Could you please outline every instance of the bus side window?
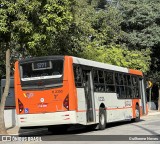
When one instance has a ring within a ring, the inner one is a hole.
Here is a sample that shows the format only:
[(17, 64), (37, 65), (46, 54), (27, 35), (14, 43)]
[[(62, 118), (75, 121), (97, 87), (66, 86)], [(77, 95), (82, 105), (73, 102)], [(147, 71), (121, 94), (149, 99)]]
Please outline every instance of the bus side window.
[(115, 81), (116, 85), (119, 85), (119, 74), (117, 73), (115, 73)]
[(99, 85), (99, 91), (101, 92), (105, 92), (105, 88), (104, 79), (104, 72), (101, 70), (98, 71)]
[(94, 91), (97, 92), (98, 92), (98, 75), (97, 70), (93, 70), (93, 77)]
[(119, 74), (117, 73), (115, 73), (115, 82), (116, 88), (116, 92), (118, 95), (119, 97), (120, 95), (119, 82)]
[(114, 79), (114, 73), (112, 72), (106, 71), (104, 72), (105, 82), (106, 92), (115, 92), (115, 88)]
[(139, 90), (139, 86), (138, 77), (136, 76), (132, 76), (132, 86), (133, 94), (133, 98), (139, 98), (140, 97)]
[(121, 91), (120, 96), (122, 98), (126, 98), (125, 86), (124, 79), (124, 74), (119, 74), (120, 88)]
[(98, 72), (99, 82), (99, 83), (104, 84), (104, 72), (99, 70)]
[(125, 86), (124, 79), (124, 74), (119, 73), (115, 73), (116, 89), (116, 91), (120, 99), (121, 98), (126, 98)]
[(94, 91), (97, 92), (105, 92), (104, 78), (104, 76), (103, 71), (98, 70), (94, 70), (93, 76), (94, 84)]
[(129, 98), (130, 99), (132, 95), (131, 82), (131, 76), (129, 75), (125, 75), (125, 84), (126, 88), (125, 86), (126, 92), (126, 98)]
[(73, 68), (74, 72), (74, 76), (76, 87), (82, 87), (82, 69), (78, 66), (74, 66)]
[(93, 77), (94, 83), (98, 83), (98, 72), (99, 71), (95, 70), (93, 72)]

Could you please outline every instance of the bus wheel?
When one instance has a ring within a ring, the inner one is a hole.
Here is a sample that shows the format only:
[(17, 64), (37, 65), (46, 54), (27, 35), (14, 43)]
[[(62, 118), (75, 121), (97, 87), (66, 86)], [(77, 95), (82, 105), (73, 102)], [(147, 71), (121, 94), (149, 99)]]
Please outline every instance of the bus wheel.
[(134, 122), (136, 122), (140, 121), (140, 109), (138, 105), (136, 105), (135, 114), (136, 114), (136, 118), (133, 119)]
[(106, 112), (104, 108), (100, 108), (99, 113), (99, 122), (98, 126), (99, 130), (104, 130), (106, 127)]

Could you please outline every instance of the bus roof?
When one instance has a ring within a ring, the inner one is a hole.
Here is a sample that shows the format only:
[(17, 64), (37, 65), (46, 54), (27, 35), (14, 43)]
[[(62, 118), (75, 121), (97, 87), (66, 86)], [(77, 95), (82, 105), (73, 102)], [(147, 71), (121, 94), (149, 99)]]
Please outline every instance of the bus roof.
[(103, 68), (103, 69), (116, 71), (120, 72), (133, 74), (142, 76), (143, 74), (141, 71), (137, 70), (130, 69), (122, 67), (109, 64), (98, 62), (94, 61), (81, 58), (76, 57), (72, 57), (73, 59), (73, 63), (83, 65), (95, 67), (99, 68)]

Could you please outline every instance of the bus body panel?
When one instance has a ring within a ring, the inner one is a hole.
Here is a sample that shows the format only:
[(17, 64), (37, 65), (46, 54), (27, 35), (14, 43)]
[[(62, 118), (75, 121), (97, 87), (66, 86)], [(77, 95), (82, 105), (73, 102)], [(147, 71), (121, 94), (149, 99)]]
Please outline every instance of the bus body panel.
[[(63, 82), (63, 86), (62, 88), (58, 88), (50, 90), (38, 91), (29, 91), (31, 90), (24, 91), (20, 90), (20, 86), (17, 86), (19, 90), (18, 93), (20, 97), (18, 98), (22, 103), (24, 107), (24, 111), (20, 113), (27, 114), (27, 113), (30, 114), (38, 113), (51, 112), (62, 111), (66, 111), (66, 108), (63, 107), (63, 102), (65, 98), (68, 94), (68, 82), (66, 81)], [(20, 112), (17, 109), (18, 113)]]
[[(119, 95), (115, 92), (110, 93), (104, 92), (95, 92), (93, 82), (93, 73), (92, 69), (96, 68), (106, 70), (108, 70), (119, 73), (118, 72), (126, 74), (132, 74), (136, 76), (143, 76), (141, 71), (134, 70), (121, 67), (83, 59), (70, 56), (64, 56), (63, 83), (61, 87), (42, 90), (22, 90), (21, 82), (20, 78), (21, 76), (18, 62), (15, 63), (15, 81), (16, 111), (18, 115), (18, 122), (20, 127), (35, 126), (59, 125), (68, 124), (80, 124), (84, 125), (97, 124), (99, 123), (99, 110), (101, 105), (105, 105), (106, 115), (106, 122), (113, 122), (121, 120), (128, 120), (136, 117), (135, 110), (137, 103), (140, 107), (140, 113), (142, 116), (142, 107), (144, 103), (138, 98), (135, 99), (119, 98)], [(83, 86), (80, 88), (76, 87), (74, 74), (73, 65), (78, 65), (88, 67), (88, 68), (84, 70), (87, 81), (86, 83), (83, 82)], [(86, 86), (87, 82), (90, 82), (90, 98), (92, 102), (88, 103), (86, 92)], [(22, 112), (19, 111), (19, 100), (23, 105), (24, 107)], [(66, 99), (69, 100), (69, 108), (64, 107), (64, 103)], [(87, 108), (89, 104), (90, 108)]]
[[(119, 99), (117, 98), (117, 94), (115, 93), (95, 93), (95, 96), (98, 103), (98, 107), (99, 106), (103, 103), (104, 104), (106, 108), (106, 112), (107, 114), (106, 116), (107, 122), (112, 122), (122, 120), (128, 120), (133, 118), (132, 113), (132, 100), (128, 99)], [(96, 108), (99, 109), (99, 107)]]
[(70, 124), (74, 124), (78, 123), (76, 121), (76, 112), (74, 111), (65, 111), (61, 112), (47, 113), (29, 114), (24, 114), (18, 115), (18, 124), (20, 127), (24, 127), (39, 126), (57, 125)]
[[(20, 77), (18, 62), (16, 62), (15, 67), (16, 71), (15, 75), (15, 79), (18, 80), (15, 82), (16, 96), (16, 111), (18, 115), (18, 119), (20, 127), (31, 126), (55, 125), (59, 125), (67, 123), (67, 124), (76, 123), (76, 118), (77, 118), (76, 114), (77, 104), (76, 93), (76, 89), (74, 83), (73, 71), (72, 66), (72, 57), (65, 56), (64, 59), (64, 67), (63, 82), (63, 86), (58, 88), (53, 88), (45, 90), (22, 90), (20, 83)], [(69, 97), (69, 112), (63, 105), (64, 101), (67, 96)], [(19, 112), (18, 103), (19, 99), (22, 103), (24, 107), (22, 112)], [(21, 117), (25, 117), (26, 121), (26, 122), (21, 121)], [(51, 116), (51, 119), (45, 120), (47, 116)], [(37, 123), (36, 124), (36, 119), (40, 119), (38, 118), (42, 119)], [(68, 114), (66, 113), (71, 113), (70, 112), (74, 114)], [(65, 116), (69, 116), (66, 118), (65, 120)]]
[[(29, 91), (31, 90), (23, 91), (22, 92), (21, 87), (19, 84), (17, 87), (18, 98), (22, 103), (24, 106), (24, 110), (20, 113), (25, 114), (29, 113), (31, 114), (38, 113), (51, 112), (62, 111), (66, 111), (66, 108), (63, 107), (63, 102), (65, 98), (68, 94), (68, 82), (66, 81), (63, 82), (63, 86), (62, 88), (58, 88), (50, 90), (38, 91)], [(20, 114), (18, 108), (17, 109), (17, 114)], [(18, 106), (18, 101), (16, 101), (16, 102)]]
[(143, 75), (142, 71), (132, 69), (128, 69), (128, 73), (137, 75), (142, 76), (143, 76)]
[(136, 118), (136, 112), (135, 114), (136, 108), (137, 103), (139, 107), (140, 106), (139, 101), (139, 99), (133, 99), (132, 102), (133, 107), (132, 105), (133, 113), (133, 118)]
[(65, 60), (66, 62), (65, 66), (69, 69), (66, 70), (67, 73), (65, 74), (68, 75), (68, 85), (69, 99), (69, 110), (77, 110), (77, 93), (74, 81), (74, 77), (73, 66), (73, 61), (72, 57), (68, 56), (65, 56)]
[(77, 109), (78, 107), (77, 112), (77, 122), (81, 124), (86, 125), (87, 124), (86, 113), (86, 104), (85, 95), (84, 88), (77, 88), (77, 99), (78, 105)]

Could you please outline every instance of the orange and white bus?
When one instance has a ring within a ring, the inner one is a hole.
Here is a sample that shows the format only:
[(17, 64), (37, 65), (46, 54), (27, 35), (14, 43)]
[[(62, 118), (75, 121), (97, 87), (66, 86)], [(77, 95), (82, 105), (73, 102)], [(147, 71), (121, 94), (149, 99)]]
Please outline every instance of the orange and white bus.
[(18, 123), (20, 127), (43, 126), (47, 126), (51, 131), (53, 126), (68, 126), (77, 124), (89, 126), (98, 125), (99, 129), (105, 129), (107, 123), (124, 120), (130, 120), (139, 121), (141, 115), (148, 113), (143, 74), (141, 71), (120, 67), (84, 59), (71, 56), (46, 56), (44, 57), (31, 58), (18, 61), (15, 64), (15, 73), (14, 78), (15, 90), (16, 110), (18, 118)]

